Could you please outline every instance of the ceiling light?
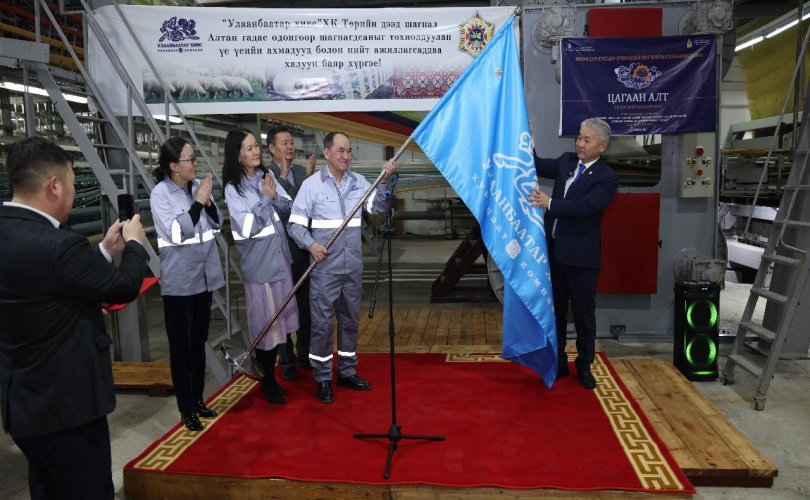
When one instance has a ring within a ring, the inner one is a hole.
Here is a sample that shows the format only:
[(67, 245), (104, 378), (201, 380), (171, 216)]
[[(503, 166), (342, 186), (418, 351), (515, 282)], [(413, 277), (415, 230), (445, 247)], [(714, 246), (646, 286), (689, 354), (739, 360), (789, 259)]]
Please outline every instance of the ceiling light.
[[(9, 90), (17, 92), (27, 92), (31, 94), (48, 97), (48, 93), (44, 89), (31, 86), (26, 86), (21, 84), (10, 82), (1, 82), (0, 87)], [(68, 101), (85, 104), (88, 102), (86, 97), (70, 94), (62, 93), (63, 97)]]
[(758, 36), (739, 45), (735, 47), (735, 52), (737, 52), (743, 49), (751, 46), (764, 40), (764, 36)]
[(782, 26), (778, 28), (772, 32), (766, 35), (766, 38), (770, 38), (779, 34), (793, 27), (798, 24), (798, 20), (794, 20), (790, 23)]
[[(169, 118), (169, 122), (171, 123), (178, 124), (182, 123), (182, 121), (179, 117), (170, 115)], [(152, 115), (154, 119), (158, 120), (165, 121), (165, 115)]]

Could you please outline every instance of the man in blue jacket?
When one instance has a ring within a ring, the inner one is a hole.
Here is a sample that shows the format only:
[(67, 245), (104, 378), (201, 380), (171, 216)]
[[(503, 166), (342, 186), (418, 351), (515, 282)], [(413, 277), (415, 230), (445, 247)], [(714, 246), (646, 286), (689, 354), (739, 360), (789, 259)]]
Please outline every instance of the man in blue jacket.
[(529, 196), (532, 206), (545, 208), (545, 224), (548, 246), (558, 344), (558, 378), (569, 374), (565, 352), (568, 302), (572, 304), (576, 333), (577, 357), (575, 361), (578, 379), (584, 388), (593, 389), (596, 383), (590, 369), (595, 357), (595, 302), (596, 284), (601, 261), (601, 215), (614, 197), (618, 187), (618, 178), (609, 165), (599, 157), (608, 146), (611, 131), (608, 123), (596, 118), (583, 120), (576, 142), (576, 153), (566, 153), (555, 159), (534, 157), (538, 177), (555, 180), (551, 198), (537, 188)]

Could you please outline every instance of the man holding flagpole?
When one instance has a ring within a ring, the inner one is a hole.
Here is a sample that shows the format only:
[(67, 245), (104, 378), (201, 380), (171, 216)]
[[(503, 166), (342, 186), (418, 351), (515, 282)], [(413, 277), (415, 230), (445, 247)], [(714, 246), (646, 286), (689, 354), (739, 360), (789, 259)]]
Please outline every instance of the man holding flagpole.
[(535, 157), (537, 177), (555, 180), (551, 198), (537, 187), (529, 196), (532, 206), (544, 208), (557, 335), (558, 361), (557, 378), (569, 375), (567, 359), (565, 352), (568, 305), (570, 298), (576, 330), (577, 357), (575, 363), (578, 381), (587, 389), (595, 389), (596, 382), (589, 368), (595, 358), (595, 300), (596, 284), (601, 261), (601, 215), (612, 200), (618, 188), (618, 178), (609, 165), (600, 158), (607, 147), (610, 137), (610, 126), (601, 119), (591, 118), (583, 121), (576, 142), (576, 153), (566, 153), (555, 159)]

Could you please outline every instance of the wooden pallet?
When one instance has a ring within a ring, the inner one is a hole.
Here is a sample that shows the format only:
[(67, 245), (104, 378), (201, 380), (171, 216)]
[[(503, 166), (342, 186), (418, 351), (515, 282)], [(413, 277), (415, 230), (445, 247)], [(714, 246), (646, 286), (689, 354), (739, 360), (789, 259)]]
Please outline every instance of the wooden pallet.
[(344, 483), (318, 483), (271, 479), (250, 479), (210, 476), (199, 476), (124, 470), (124, 491), (126, 498), (132, 500), (162, 498), (176, 500), (189, 499), (253, 498), (286, 500), (293, 498), (301, 500), (314, 500), (328, 498), (338, 498), (342, 500), (524, 500), (540, 498), (555, 499), (623, 500), (628, 498), (653, 500), (693, 498), (691, 494), (671, 494), (619, 491), (512, 490), (497, 488), (448, 488), (412, 485), (356, 485)]
[(173, 386), (171, 378), (170, 367), (168, 363), (160, 362), (113, 362), (113, 372), (114, 384), (116, 389), (138, 390), (146, 390), (150, 396), (156, 396), (165, 397), (173, 392)]
[(640, 405), (684, 472), (695, 486), (727, 486), (770, 487), (778, 473), (777, 466), (755, 448), (711, 403), (708, 399), (667, 360), (657, 359), (628, 359), (624, 360), (611, 360), (619, 375)]

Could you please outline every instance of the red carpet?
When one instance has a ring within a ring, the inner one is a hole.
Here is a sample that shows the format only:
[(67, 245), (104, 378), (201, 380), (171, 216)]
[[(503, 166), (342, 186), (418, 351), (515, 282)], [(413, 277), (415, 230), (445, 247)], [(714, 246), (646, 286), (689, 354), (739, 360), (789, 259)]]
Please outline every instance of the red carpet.
[(594, 392), (581, 388), (574, 376), (562, 379), (549, 391), (534, 374), (515, 364), (501, 361), (490, 355), (397, 354), (398, 421), (404, 434), (444, 434), (445, 442), (403, 440), (395, 453), (390, 481), (382, 478), (389, 441), (353, 439), (353, 433), (387, 433), (391, 422), (388, 355), (361, 354), (358, 373), (375, 383), (372, 392), (361, 392), (335, 386), (335, 402), (327, 406), (316, 401), (314, 384), (310, 378), (284, 384), (290, 390), (286, 406), (270, 405), (260, 395), (257, 384), (243, 376), (235, 379), (210, 400), (210, 406), (223, 413), (201, 433), (191, 433), (177, 426), (125, 467), (133, 470), (249, 478), (268, 477), (317, 482), (343, 482), (363, 484), (424, 484), (452, 487), (553, 488), (571, 490), (619, 490), (691, 493), (693, 488), (602, 354), (592, 368), (599, 384)]

